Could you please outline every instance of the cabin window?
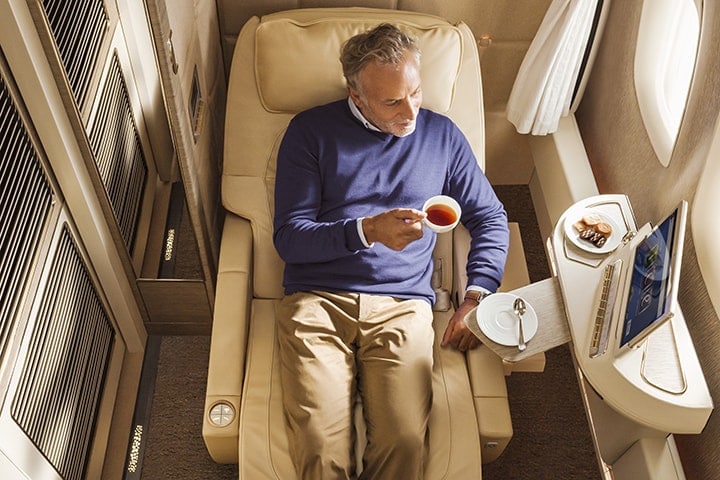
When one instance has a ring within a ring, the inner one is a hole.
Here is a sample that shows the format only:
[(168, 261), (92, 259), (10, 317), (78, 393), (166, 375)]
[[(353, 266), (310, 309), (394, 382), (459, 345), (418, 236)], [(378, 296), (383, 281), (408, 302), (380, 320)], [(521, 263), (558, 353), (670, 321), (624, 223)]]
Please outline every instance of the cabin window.
[(637, 42), (634, 70), (636, 92), (643, 121), (656, 154), (663, 166), (668, 166), (684, 112), (694, 67), (698, 44), (700, 24), (700, 0), (644, 0)]
[(717, 160), (720, 155), (720, 116), (716, 121), (715, 133), (706, 159), (706, 163), (698, 184), (693, 202), (690, 221), (693, 235), (693, 240), (698, 263), (709, 296), (715, 310), (716, 315), (720, 317), (720, 261), (720, 246), (717, 241), (720, 236), (720, 223), (716, 222), (718, 201), (720, 194), (720, 164)]

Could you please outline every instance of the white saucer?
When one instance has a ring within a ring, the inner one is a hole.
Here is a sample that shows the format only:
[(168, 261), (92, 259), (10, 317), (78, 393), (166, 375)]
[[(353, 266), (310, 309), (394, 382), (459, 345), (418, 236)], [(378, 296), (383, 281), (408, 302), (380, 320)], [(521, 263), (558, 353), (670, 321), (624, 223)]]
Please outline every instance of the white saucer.
[[(496, 293), (486, 297), (480, 304), (476, 311), (476, 317), (480, 330), (491, 340), (501, 345), (514, 346), (518, 344), (519, 331), (518, 318), (513, 309), (513, 304), (517, 296), (509, 293)], [(527, 309), (523, 317), (523, 326), (525, 341), (529, 340), (536, 334), (538, 327), (538, 321), (536, 313), (531, 305), (526, 302)]]
[[(612, 218), (605, 214), (592, 209), (584, 209), (574, 214), (569, 214), (564, 221), (564, 226), (565, 236), (577, 247), (587, 252), (597, 254), (604, 254), (609, 253), (616, 249), (620, 244), (623, 236), (625, 232)], [(597, 215), (606, 223), (611, 226), (612, 232), (602, 247), (597, 247), (588, 241), (581, 239), (578, 232), (573, 225), (585, 216), (590, 214)]]

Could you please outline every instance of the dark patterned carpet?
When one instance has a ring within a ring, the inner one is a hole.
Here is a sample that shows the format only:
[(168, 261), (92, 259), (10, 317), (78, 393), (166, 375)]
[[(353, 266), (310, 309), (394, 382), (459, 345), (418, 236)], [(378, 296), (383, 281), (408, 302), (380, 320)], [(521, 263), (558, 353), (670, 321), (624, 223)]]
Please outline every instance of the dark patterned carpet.
[[(569, 351), (564, 345), (546, 353), (547, 363), (544, 373), (515, 373), (507, 378), (514, 435), (504, 454), (493, 463), (484, 466), (483, 479), (489, 480), (594, 480), (600, 477)], [(145, 480), (229, 480), (238, 478), (235, 465), (216, 465), (208, 455), (201, 436), (201, 421), (203, 412), (209, 337), (201, 336), (167, 336), (162, 338), (149, 428), (141, 478)], [(549, 275), (543, 241), (537, 228), (529, 190), (526, 186), (497, 186), (496, 191), (508, 210), (510, 220), (520, 224), (531, 282), (547, 279)]]

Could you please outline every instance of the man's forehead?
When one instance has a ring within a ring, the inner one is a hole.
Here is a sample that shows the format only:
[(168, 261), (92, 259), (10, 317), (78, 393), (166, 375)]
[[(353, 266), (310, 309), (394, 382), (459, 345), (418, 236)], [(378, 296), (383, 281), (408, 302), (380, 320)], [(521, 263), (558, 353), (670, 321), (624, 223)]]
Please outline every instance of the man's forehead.
[(383, 86), (390, 87), (410, 82), (419, 84), (420, 79), (419, 74), (419, 64), (413, 59), (406, 59), (398, 63), (382, 62), (378, 60), (374, 60), (370, 62), (360, 71), (359, 78), (360, 83), (366, 86), (381, 87)]

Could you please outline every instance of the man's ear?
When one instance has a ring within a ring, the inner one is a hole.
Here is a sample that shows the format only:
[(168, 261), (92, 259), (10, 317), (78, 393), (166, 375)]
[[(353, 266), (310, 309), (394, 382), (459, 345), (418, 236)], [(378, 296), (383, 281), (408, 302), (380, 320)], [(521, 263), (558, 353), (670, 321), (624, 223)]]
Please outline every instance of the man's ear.
[(348, 86), (348, 93), (351, 99), (355, 105), (359, 107), (360, 104), (361, 106), (361, 97), (358, 91), (354, 88), (350, 86)]

